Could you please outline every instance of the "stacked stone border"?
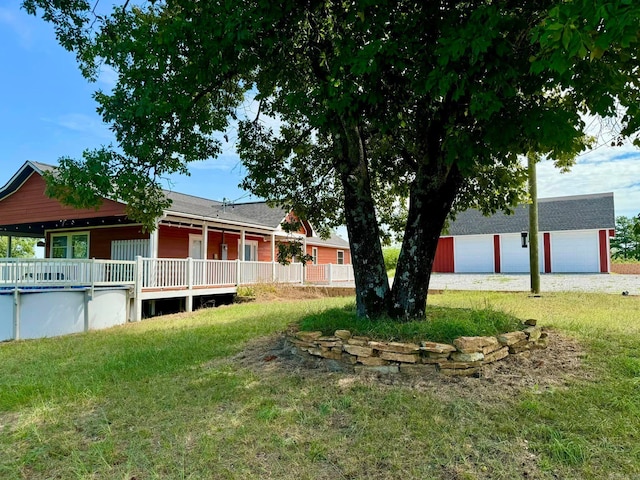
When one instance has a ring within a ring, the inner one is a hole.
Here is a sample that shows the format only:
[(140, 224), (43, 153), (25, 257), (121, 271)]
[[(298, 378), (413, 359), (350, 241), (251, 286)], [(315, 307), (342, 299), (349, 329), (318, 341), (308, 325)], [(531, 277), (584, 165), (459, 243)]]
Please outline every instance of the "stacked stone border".
[(422, 374), (434, 369), (442, 374), (452, 376), (479, 376), (483, 366), (503, 359), (511, 355), (547, 347), (548, 333), (537, 326), (534, 318), (525, 321), (520, 330), (493, 336), (459, 337), (450, 344), (423, 341), (419, 343), (381, 342), (362, 336), (353, 336), (349, 330), (337, 330), (333, 336), (325, 336), (319, 331), (290, 331), (286, 337), (294, 349), (312, 356), (340, 362), (353, 368), (355, 372)]

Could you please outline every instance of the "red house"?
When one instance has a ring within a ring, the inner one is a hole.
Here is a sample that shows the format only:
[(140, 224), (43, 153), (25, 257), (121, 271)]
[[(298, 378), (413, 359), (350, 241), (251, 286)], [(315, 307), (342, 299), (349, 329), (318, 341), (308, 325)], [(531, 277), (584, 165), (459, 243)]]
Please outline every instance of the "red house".
[[(153, 233), (143, 232), (141, 225), (127, 218), (124, 204), (106, 199), (99, 209), (76, 209), (64, 206), (44, 194), (45, 186), (41, 173), (55, 169), (49, 165), (27, 161), (0, 191), (0, 235), (45, 238), (45, 257), (49, 258), (134, 260), (136, 256), (155, 258), (184, 258), (270, 262), (276, 260), (278, 242), (290, 238), (281, 226), (291, 213), (278, 208), (269, 207), (264, 201), (231, 205), (213, 200), (167, 191), (172, 204), (158, 220), (158, 227)], [(326, 240), (315, 235), (313, 227), (305, 221), (301, 230), (296, 236), (305, 243), (307, 253), (313, 256), (313, 264), (350, 264), (349, 243), (336, 235)]]
[[(172, 204), (157, 221), (157, 228), (152, 232), (143, 232), (142, 225), (126, 217), (124, 204), (106, 198), (99, 209), (74, 209), (46, 196), (43, 173), (56, 167), (27, 161), (0, 190), (0, 236), (44, 238), (46, 261), (25, 263), (9, 259), (2, 264), (2, 281), (4, 285), (44, 284), (70, 286), (119, 284), (132, 286), (134, 291), (130, 296), (129, 319), (141, 319), (145, 300), (150, 315), (154, 313), (156, 299), (184, 298), (186, 310), (192, 310), (194, 298), (235, 293), (238, 285), (263, 282), (328, 283), (353, 280), (349, 243), (336, 235), (326, 240), (317, 236), (309, 222), (304, 222), (299, 232), (292, 234), (286, 232), (281, 226), (294, 214), (261, 202), (233, 204), (167, 191)], [(304, 267), (293, 259), (293, 265), (284, 266), (277, 263), (277, 243), (290, 241), (292, 237), (303, 242), (305, 252), (314, 258)]]

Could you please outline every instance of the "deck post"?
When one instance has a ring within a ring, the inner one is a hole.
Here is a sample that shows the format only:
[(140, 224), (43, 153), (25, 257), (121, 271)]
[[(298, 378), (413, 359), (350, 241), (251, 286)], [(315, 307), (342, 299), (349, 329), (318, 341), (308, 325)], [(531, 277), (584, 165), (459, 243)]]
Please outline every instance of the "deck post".
[(328, 271), (327, 275), (328, 283), (330, 286), (332, 283), (332, 265), (330, 262), (328, 265)]
[(240, 259), (236, 259), (236, 286), (242, 285), (241, 284), (241, 268)]
[(16, 285), (14, 288), (14, 303), (13, 314), (14, 340), (20, 340), (20, 293)]
[(133, 321), (141, 321), (142, 317), (142, 297), (143, 277), (144, 279), (143, 270), (143, 260), (141, 256), (136, 256), (135, 275), (135, 308)]
[(203, 222), (202, 231), (203, 236), (202, 253), (202, 259), (207, 260), (208, 258), (208, 226), (207, 222)]
[(88, 332), (89, 331), (90, 315), (89, 309), (91, 293), (93, 291), (93, 287), (91, 290), (85, 288), (84, 295), (84, 332)]
[(187, 286), (186, 309), (187, 312), (193, 312), (193, 258), (188, 256), (187, 261)]

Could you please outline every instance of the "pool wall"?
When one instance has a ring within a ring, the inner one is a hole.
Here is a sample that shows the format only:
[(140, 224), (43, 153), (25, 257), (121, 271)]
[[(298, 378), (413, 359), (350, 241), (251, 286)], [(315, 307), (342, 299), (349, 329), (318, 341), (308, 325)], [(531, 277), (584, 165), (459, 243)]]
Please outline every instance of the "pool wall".
[(31, 289), (9, 289), (0, 291), (0, 341), (51, 337), (105, 328), (127, 323), (130, 293), (128, 287), (111, 288)]

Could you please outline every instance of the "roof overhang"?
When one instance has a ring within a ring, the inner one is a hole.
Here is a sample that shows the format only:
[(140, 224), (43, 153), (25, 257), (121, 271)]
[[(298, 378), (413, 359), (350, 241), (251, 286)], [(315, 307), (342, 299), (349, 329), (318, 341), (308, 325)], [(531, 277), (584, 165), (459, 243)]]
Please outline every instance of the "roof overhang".
[(22, 224), (0, 225), (0, 236), (19, 236), (37, 238), (41, 238), (45, 236), (45, 231), (56, 230), (87, 229), (107, 226), (128, 225), (136, 224), (139, 222), (134, 222), (123, 216), (110, 216), (106, 217), (96, 217), (84, 219), (70, 219), (53, 221), (35, 222)]

